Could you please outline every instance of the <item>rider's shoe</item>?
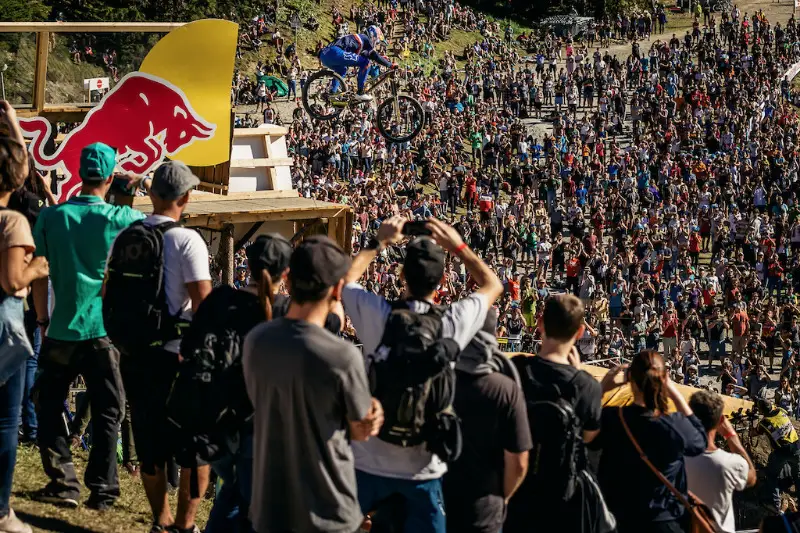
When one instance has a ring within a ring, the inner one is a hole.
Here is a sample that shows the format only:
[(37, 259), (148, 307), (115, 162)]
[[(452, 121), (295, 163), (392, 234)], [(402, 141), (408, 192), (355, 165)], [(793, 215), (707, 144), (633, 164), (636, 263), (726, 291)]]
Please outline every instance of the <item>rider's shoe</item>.
[(360, 93), (356, 93), (353, 97), (355, 101), (360, 102), (371, 102), (373, 99), (372, 95)]

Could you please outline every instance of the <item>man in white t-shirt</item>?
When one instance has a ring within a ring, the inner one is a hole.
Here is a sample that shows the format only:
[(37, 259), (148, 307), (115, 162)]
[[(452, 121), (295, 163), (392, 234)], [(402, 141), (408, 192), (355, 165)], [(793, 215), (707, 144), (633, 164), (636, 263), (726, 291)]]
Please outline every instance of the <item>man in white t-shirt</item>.
[[(148, 352), (121, 358), (121, 372), (131, 412), (135, 446), (141, 467), (141, 477), (153, 515), (153, 532), (193, 533), (198, 530), (194, 522), (196, 511), (208, 484), (210, 467), (199, 460), (193, 450), (176, 449), (175, 443), (165, 436), (166, 423), (165, 406), (175, 376), (178, 371), (180, 340), (176, 334), (174, 339)], [(212, 290), (207, 244), (197, 232), (177, 225), (189, 201), (190, 192), (200, 181), (184, 163), (171, 161), (162, 165), (156, 170), (149, 194), (153, 204), (153, 214), (144, 219), (144, 225), (153, 226), (169, 223), (176, 224), (164, 230), (164, 288), (169, 314), (188, 322), (201, 303)], [(169, 506), (166, 472), (167, 463), (173, 455), (181, 469), (181, 479), (178, 497), (178, 512), (174, 519)], [(191, 499), (190, 480), (194, 470), (200, 497)]]
[[(685, 458), (685, 464), (688, 488), (709, 507), (716, 522), (725, 533), (735, 533), (735, 523), (733, 511), (732, 496), (734, 491), (741, 491), (754, 485), (756, 481), (756, 472), (753, 464), (729, 421), (723, 414), (723, 399), (718, 394), (701, 389), (691, 397), (689, 403), (692, 410), (702, 423), (708, 434), (708, 449), (699, 456)], [(718, 434), (725, 439), (730, 452), (717, 448), (715, 438)]]

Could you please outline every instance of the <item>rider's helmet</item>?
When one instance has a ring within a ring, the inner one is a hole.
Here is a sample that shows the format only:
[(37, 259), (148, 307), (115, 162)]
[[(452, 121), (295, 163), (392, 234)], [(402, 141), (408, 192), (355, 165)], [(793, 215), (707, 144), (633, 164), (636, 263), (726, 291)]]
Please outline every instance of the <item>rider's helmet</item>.
[(386, 43), (385, 39), (384, 34), (380, 27), (376, 25), (371, 25), (366, 29), (366, 34), (369, 38), (373, 46), (376, 46), (380, 43)]

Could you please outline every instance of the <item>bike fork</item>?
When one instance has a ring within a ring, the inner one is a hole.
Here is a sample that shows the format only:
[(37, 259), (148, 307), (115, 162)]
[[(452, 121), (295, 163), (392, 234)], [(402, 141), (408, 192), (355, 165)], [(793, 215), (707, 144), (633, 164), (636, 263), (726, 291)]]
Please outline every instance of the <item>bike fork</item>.
[(393, 78), (391, 81), (392, 92), (393, 96), (393, 113), (395, 121), (399, 126), (400, 122), (400, 116), (399, 101), (396, 80)]

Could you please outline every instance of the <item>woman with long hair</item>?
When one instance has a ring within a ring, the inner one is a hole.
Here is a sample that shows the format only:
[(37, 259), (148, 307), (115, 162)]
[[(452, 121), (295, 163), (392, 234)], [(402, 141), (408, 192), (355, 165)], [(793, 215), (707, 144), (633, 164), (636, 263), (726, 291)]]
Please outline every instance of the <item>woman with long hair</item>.
[(25, 379), (25, 365), (33, 350), (25, 332), (24, 319), (24, 302), (32, 282), (49, 275), (49, 267), (46, 259), (42, 257), (32, 258), (35, 247), (30, 226), (26, 218), (18, 212), (7, 208), (12, 193), (21, 187), (28, 173), (28, 160), (24, 142), (12, 107), (6, 101), (0, 101), (0, 125), (5, 126), (13, 138), (0, 136), (0, 533), (31, 533), (31, 528), (19, 520), (9, 506), (18, 439), (18, 431)]
[[(647, 458), (680, 493), (687, 495), (684, 457), (699, 455), (706, 450), (707, 436), (702, 424), (693, 414), (691, 409), (673, 382), (669, 379), (663, 359), (655, 350), (644, 350), (634, 357), (629, 367), (619, 367), (609, 372), (604, 381), (611, 383), (624, 372), (633, 394), (633, 403), (625, 407), (605, 407), (602, 414), (601, 431), (591, 446), (602, 448), (598, 476), (601, 488), (618, 523), (618, 533), (648, 532), (653, 533), (675, 533), (688, 532), (689, 515), (680, 501), (649, 467), (639, 453), (635, 441)], [(670, 399), (678, 412), (670, 413)], [(604, 391), (614, 387), (604, 384)]]

